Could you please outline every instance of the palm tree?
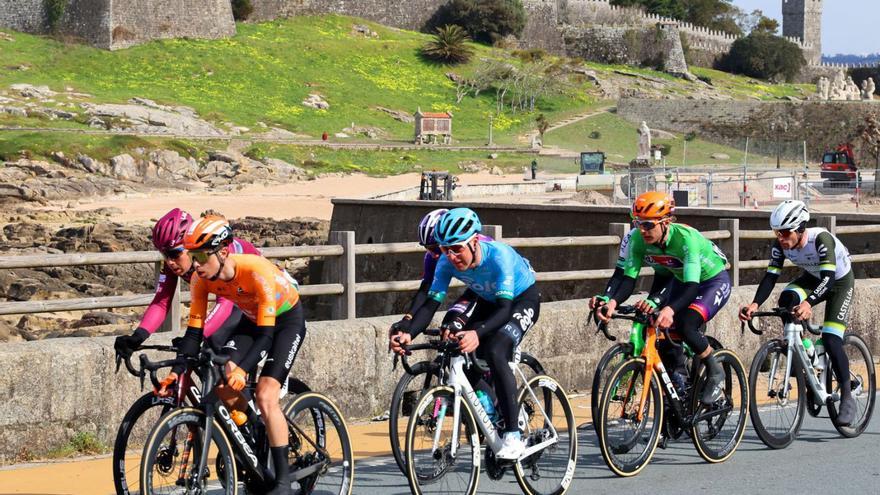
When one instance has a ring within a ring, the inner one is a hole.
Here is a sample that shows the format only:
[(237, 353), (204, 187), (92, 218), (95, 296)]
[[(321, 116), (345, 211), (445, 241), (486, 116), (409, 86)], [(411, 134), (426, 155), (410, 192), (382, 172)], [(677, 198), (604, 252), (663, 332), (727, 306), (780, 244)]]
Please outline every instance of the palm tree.
[(473, 53), (473, 49), (466, 44), (470, 39), (465, 30), (461, 27), (457, 25), (447, 25), (437, 28), (434, 40), (428, 42), (421, 49), (421, 53), (425, 58), (447, 64), (454, 65), (468, 62)]

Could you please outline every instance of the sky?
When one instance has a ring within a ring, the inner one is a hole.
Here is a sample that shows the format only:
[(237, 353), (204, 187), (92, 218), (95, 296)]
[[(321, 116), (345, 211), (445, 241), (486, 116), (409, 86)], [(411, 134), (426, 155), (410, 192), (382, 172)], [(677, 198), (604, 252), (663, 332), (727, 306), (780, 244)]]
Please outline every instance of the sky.
[[(880, 0), (825, 0), (822, 23), (822, 50), (824, 55), (845, 54), (861, 54), (880, 53), (880, 37), (868, 33), (875, 33), (880, 19)], [(762, 10), (766, 16), (779, 20), (781, 27), (782, 19), (781, 15), (782, 5), (782, 0), (733, 0), (733, 4), (748, 12), (758, 9)]]

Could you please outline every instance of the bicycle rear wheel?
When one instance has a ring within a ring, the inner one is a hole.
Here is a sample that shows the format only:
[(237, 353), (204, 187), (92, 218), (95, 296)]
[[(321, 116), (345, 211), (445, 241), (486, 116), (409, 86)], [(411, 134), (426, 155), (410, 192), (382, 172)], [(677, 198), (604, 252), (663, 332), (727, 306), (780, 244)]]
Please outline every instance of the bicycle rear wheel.
[[(170, 412), (161, 418), (155, 425), (149, 436), (143, 452), (140, 473), (141, 493), (145, 495), (159, 494), (164, 495), (188, 494), (196, 492), (206, 494), (238, 494), (237, 470), (230, 442), (216, 420), (206, 418), (202, 410), (194, 408), (181, 408)], [(205, 470), (196, 480), (201, 452), (206, 440), (205, 427), (207, 420), (213, 421), (211, 444)]]
[(555, 442), (529, 456), (522, 459), (515, 464), (515, 476), (525, 494), (564, 494), (573, 480), (577, 457), (577, 430), (571, 405), (563, 388), (551, 376), (535, 376), (521, 389), (518, 401), (521, 421), (525, 419), (525, 424), (520, 424), (520, 428), (524, 431), (527, 448), (556, 439)]
[[(600, 450), (607, 465), (616, 475), (626, 477), (638, 474), (648, 463), (656, 450), (663, 423), (663, 399), (657, 375), (653, 372), (647, 391), (644, 387), (645, 363), (644, 358), (636, 358), (623, 362), (611, 375), (600, 400), (598, 418), (599, 424)], [(639, 404), (645, 394), (645, 404), (639, 416)]]
[(304, 493), (335, 495), (349, 495), (352, 490), (354, 471), (353, 451), (345, 422), (342, 414), (332, 401), (324, 395), (314, 392), (300, 394), (283, 410), (288, 423), (290, 454), (288, 466), (292, 482), (292, 488), (298, 488)]
[(749, 374), (749, 409), (751, 421), (758, 436), (768, 447), (775, 449), (785, 448), (795, 439), (803, 421), (807, 399), (804, 382), (804, 375), (796, 361), (791, 363), (791, 371), (786, 377), (787, 357), (787, 344), (780, 340), (773, 340), (763, 344), (753, 359)]
[[(859, 436), (867, 427), (872, 416), (876, 397), (876, 374), (873, 359), (869, 349), (863, 339), (856, 335), (848, 334), (844, 340), (844, 351), (849, 361), (851, 388), (851, 394), (856, 403), (856, 414), (853, 423), (848, 426), (842, 426), (837, 423), (838, 403), (834, 402), (828, 406), (829, 414), (835, 427), (840, 434), (848, 438)], [(835, 392), (840, 394), (839, 385), (832, 366), (830, 371), (826, 373), (826, 392), (831, 393)]]
[[(471, 410), (464, 401), (460, 401), (460, 417), (458, 423), (454, 422), (453, 413), (455, 394), (452, 388), (447, 386), (437, 386), (425, 392), (409, 419), (405, 445), (405, 452), (408, 480), (412, 494), (447, 494), (452, 493), (475, 494), (479, 477), (481, 457), (479, 438), (475, 421)], [(457, 431), (457, 443), (452, 436)]]
[(721, 350), (714, 353), (725, 374), (725, 383), (722, 397), (711, 406), (706, 406), (701, 403), (702, 392), (706, 382), (704, 372), (697, 383), (692, 399), (692, 410), (696, 412), (692, 428), (691, 435), (694, 445), (702, 458), (711, 463), (723, 462), (731, 456), (738, 446), (743, 436), (747, 420), (749, 396), (748, 385), (744, 368), (737, 355), (730, 350)]

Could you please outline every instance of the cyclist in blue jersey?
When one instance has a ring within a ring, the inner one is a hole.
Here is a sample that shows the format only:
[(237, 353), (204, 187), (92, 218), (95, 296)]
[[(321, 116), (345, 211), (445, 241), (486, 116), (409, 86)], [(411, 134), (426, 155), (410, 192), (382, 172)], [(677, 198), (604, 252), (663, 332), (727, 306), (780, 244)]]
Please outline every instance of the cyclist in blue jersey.
[(525, 448), (518, 426), (518, 412), (516, 406), (516, 381), (508, 362), (513, 360), (514, 350), (539, 317), (540, 295), (535, 284), (535, 274), (528, 262), (511, 247), (498, 241), (480, 241), (477, 236), (483, 226), (476, 213), (466, 208), (456, 208), (444, 215), (437, 226), (435, 236), (445, 256), (439, 260), (427, 302), (414, 314), (409, 332), (401, 335), (391, 343), (395, 352), (402, 353), (402, 348), (426, 328), (443, 300), (453, 277), (463, 281), (478, 297), (476, 308), (464, 329), (447, 337), (457, 340), (463, 352), (477, 352), (478, 356), (486, 359), (491, 369), (499, 404), (500, 413), (505, 422), (503, 445), (496, 455), (498, 459), (517, 460)]

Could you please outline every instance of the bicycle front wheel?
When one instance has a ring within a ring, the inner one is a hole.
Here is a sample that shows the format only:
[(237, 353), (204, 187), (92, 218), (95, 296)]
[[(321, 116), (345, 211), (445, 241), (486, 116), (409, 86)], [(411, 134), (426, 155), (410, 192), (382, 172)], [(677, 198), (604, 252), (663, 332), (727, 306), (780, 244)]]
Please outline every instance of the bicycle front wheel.
[[(663, 399), (657, 375), (653, 372), (647, 390), (645, 386), (645, 362), (643, 358), (636, 358), (623, 362), (611, 375), (600, 400), (598, 418), (599, 424), (600, 450), (607, 465), (616, 475), (626, 477), (638, 474), (648, 463), (656, 450), (663, 423)], [(639, 408), (644, 397), (644, 407)]]
[(598, 433), (597, 421), (599, 406), (599, 400), (602, 394), (604, 385), (608, 383), (610, 376), (621, 363), (630, 358), (633, 350), (633, 345), (629, 343), (618, 343), (609, 348), (600, 359), (597, 365), (592, 383), (591, 394), (591, 414), (594, 430)]
[(304, 493), (335, 495), (351, 495), (354, 473), (353, 451), (343, 415), (332, 401), (324, 395), (314, 392), (300, 394), (283, 410), (288, 423), (290, 452), (289, 465), (290, 478), (293, 482), (292, 488), (298, 488)]
[(749, 391), (744, 368), (737, 355), (728, 349), (714, 352), (714, 354), (725, 373), (723, 396), (711, 406), (702, 405), (701, 398), (706, 376), (704, 372), (699, 380), (692, 398), (693, 402), (694, 420), (691, 433), (692, 440), (701, 457), (711, 463), (723, 462), (731, 456), (738, 446), (744, 433), (748, 414)]
[(570, 402), (562, 386), (554, 378), (544, 375), (531, 378), (520, 392), (518, 401), (520, 413), (520, 429), (524, 431), (527, 449), (544, 444), (542, 449), (518, 461), (515, 465), (515, 477), (525, 494), (557, 495), (565, 493), (573, 480), (577, 456), (577, 430)]
[(389, 413), (389, 436), (392, 454), (401, 472), (405, 475), (406, 471), (405, 457), (400, 446), (405, 437), (407, 422), (400, 419), (410, 417), (422, 392), (430, 388), (436, 383), (437, 365), (429, 361), (423, 361), (411, 366), (413, 374), (405, 373), (399, 380), (393, 393)]
[[(807, 398), (804, 383), (804, 374), (796, 361), (788, 363), (788, 345), (782, 340), (773, 340), (763, 344), (753, 359), (749, 374), (749, 409), (751, 421), (758, 436), (768, 447), (775, 449), (785, 448), (795, 439), (803, 421)], [(786, 377), (786, 368), (791, 370)]]
[[(851, 394), (856, 403), (856, 413), (854, 421), (848, 426), (842, 426), (837, 423), (838, 403), (833, 403), (828, 406), (829, 414), (835, 427), (840, 434), (848, 438), (859, 436), (867, 427), (872, 415), (875, 403), (876, 387), (876, 377), (874, 363), (871, 353), (863, 339), (856, 335), (850, 334), (845, 336), (844, 343), (844, 351), (848, 359), (850, 370)], [(833, 366), (826, 374), (826, 392), (840, 394), (838, 382), (833, 372)]]
[[(141, 494), (180, 495), (193, 493), (212, 494), (238, 494), (237, 470), (230, 443), (220, 426), (213, 418), (206, 418), (204, 412), (195, 408), (181, 408), (170, 412), (161, 418), (155, 425), (149, 436), (143, 452), (140, 475)], [(211, 442), (204, 471), (199, 473), (201, 454), (206, 441)], [(211, 439), (206, 439), (205, 430), (206, 421), (213, 421)]]
[(474, 494), (478, 485), (481, 457), (479, 437), (472, 412), (464, 401), (460, 402), (460, 416), (458, 422), (454, 421), (453, 412), (456, 397), (452, 388), (447, 386), (437, 386), (425, 392), (409, 419), (405, 444), (405, 452), (408, 480), (412, 494)]

